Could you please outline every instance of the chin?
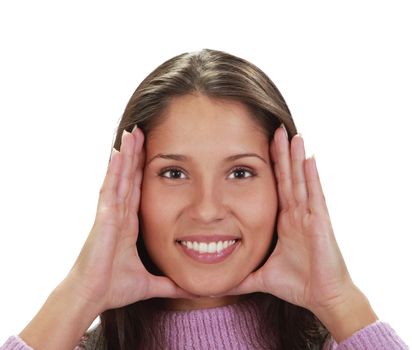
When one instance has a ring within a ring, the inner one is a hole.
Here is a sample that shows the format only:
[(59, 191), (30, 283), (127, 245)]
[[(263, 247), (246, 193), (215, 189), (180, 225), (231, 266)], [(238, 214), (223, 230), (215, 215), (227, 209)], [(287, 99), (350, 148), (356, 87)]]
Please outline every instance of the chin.
[(174, 281), (179, 287), (192, 294), (198, 296), (206, 297), (211, 296), (224, 295), (239, 284), (241, 280), (234, 280), (224, 279), (218, 280), (215, 278), (210, 278), (182, 279), (180, 275), (180, 279), (174, 279)]

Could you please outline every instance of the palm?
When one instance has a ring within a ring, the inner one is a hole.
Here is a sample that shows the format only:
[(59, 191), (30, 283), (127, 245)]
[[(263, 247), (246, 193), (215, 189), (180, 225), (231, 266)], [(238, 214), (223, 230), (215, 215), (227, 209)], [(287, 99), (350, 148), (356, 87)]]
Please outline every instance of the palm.
[(275, 291), (276, 296), (291, 303), (305, 307), (322, 304), (337, 297), (342, 283), (346, 277), (346, 268), (343, 268), (341, 256), (337, 256), (335, 251), (331, 254), (331, 245), (338, 249), (335, 240), (325, 236), (321, 233), (332, 229), (330, 223), (308, 213), (304, 214), (300, 221), (293, 218), (298, 215), (292, 211), (279, 213), (278, 228), (279, 239), (275, 250), (261, 271), (261, 277), (269, 291)]
[(289, 302), (312, 310), (332, 304), (335, 299), (339, 297), (345, 287), (352, 282), (334, 236), (332, 227), (317, 172), (314, 159), (305, 159), (303, 140), (300, 136), (294, 137), (290, 149), (283, 131), (280, 127), (275, 134), (275, 140), (271, 147), (271, 152), (274, 159), (279, 196), (279, 210), (277, 223), (278, 241), (274, 251), (266, 262), (259, 270), (252, 274), (237, 288), (236, 292), (264, 291)]
[(152, 275), (146, 270), (137, 253), (136, 244), (138, 236), (138, 218), (137, 214), (140, 200), (141, 184), (144, 161), (144, 155), (142, 147), (143, 135), (137, 130), (131, 134), (127, 132), (122, 139), (122, 144), (120, 152), (114, 152), (100, 194), (95, 222), (88, 238), (69, 276), (79, 284), (84, 297), (98, 304), (101, 310), (119, 307), (144, 299), (159, 296), (172, 297), (188, 295), (178, 288), (172, 281), (165, 277), (159, 277)]
[[(101, 276), (98, 280), (99, 287), (96, 285), (96, 290), (100, 297), (107, 297), (111, 302), (112, 306), (119, 306), (128, 304), (135, 301), (136, 296), (134, 294), (140, 294), (140, 290), (135, 289), (141, 285), (136, 283), (138, 279), (142, 280), (142, 275), (146, 271), (138, 256), (136, 249), (137, 231), (138, 224), (137, 217), (126, 219), (124, 223), (120, 222), (114, 225), (110, 224), (103, 224), (99, 229), (100, 239), (94, 247), (98, 253), (94, 260), (91, 272), (94, 276)], [(113, 223), (112, 218), (99, 218), (103, 221), (106, 219), (108, 222)], [(122, 210), (115, 210), (108, 211), (108, 215)], [(116, 217), (121, 218), (121, 214)], [(99, 298), (98, 294), (94, 297)], [(117, 234), (120, 230), (121, 234)]]

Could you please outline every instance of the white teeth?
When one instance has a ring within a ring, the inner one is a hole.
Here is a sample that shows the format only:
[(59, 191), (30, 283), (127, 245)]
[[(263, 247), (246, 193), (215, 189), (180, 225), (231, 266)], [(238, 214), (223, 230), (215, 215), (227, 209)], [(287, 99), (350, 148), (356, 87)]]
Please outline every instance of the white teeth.
[(200, 254), (207, 253), (219, 253), (223, 250), (236, 243), (236, 240), (225, 240), (227, 241), (209, 242), (211, 243), (192, 241), (180, 241), (180, 243), (189, 249), (192, 250), (199, 252)]
[(206, 253), (208, 250), (208, 244), (203, 242), (199, 243), (199, 252), (202, 253)]
[(212, 242), (208, 244), (208, 253), (215, 253), (216, 251), (217, 246), (216, 242)]

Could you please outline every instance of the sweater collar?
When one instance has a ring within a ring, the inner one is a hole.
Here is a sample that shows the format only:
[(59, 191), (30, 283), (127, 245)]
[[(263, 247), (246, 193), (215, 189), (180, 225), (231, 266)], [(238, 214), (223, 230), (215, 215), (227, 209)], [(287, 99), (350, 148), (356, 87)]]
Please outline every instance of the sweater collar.
[(159, 344), (167, 344), (167, 349), (181, 349), (185, 348), (204, 349), (268, 349), (273, 348), (270, 334), (264, 324), (262, 308), (257, 297), (253, 296), (236, 303), (220, 307), (186, 311), (161, 311), (157, 316), (154, 324), (156, 325), (155, 336), (153, 341)]

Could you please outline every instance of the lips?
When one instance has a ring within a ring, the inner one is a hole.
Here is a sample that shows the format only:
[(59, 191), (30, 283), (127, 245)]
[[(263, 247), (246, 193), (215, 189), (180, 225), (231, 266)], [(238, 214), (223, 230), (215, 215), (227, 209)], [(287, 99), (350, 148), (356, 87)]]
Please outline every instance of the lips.
[(195, 236), (189, 236), (180, 238), (176, 241), (178, 244), (180, 249), (189, 257), (197, 262), (210, 264), (215, 263), (222, 262), (232, 254), (240, 243), (240, 239), (238, 237), (226, 235), (199, 235)]

